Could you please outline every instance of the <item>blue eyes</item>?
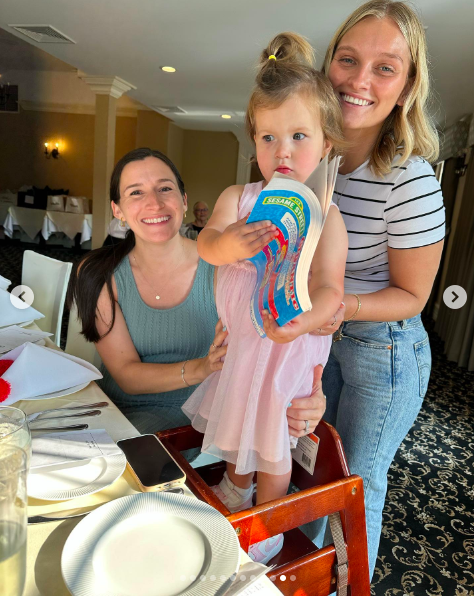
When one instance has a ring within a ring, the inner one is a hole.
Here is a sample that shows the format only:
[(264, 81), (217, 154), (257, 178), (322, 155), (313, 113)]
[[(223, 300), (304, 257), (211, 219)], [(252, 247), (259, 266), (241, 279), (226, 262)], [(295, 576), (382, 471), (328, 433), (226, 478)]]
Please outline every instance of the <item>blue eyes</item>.
[[(295, 140), (300, 141), (298, 140), (302, 140), (307, 136), (303, 133), (295, 133), (292, 138)], [(262, 138), (265, 143), (268, 143), (276, 139), (273, 135), (264, 135)]]
[[(396, 72), (395, 71), (392, 67), (385, 65), (379, 67), (378, 68), (381, 72), (386, 73), (392, 74)], [(339, 59), (339, 62), (343, 63), (346, 65), (354, 65), (355, 61), (353, 59), (349, 58), (345, 57), (347, 58), (343, 58)]]

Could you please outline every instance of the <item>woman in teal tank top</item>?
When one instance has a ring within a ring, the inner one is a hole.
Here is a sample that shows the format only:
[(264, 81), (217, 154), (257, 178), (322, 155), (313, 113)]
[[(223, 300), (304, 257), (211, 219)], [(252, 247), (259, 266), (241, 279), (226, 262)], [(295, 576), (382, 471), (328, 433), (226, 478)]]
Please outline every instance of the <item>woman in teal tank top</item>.
[[(141, 433), (152, 433), (165, 429), (190, 424), (180, 408), (198, 384), (213, 372), (222, 368), (222, 360), (226, 352), (225, 339), (227, 334), (218, 320), (214, 297), (214, 267), (199, 259), (196, 242), (180, 236), (179, 232), (187, 206), (187, 198), (181, 176), (172, 162), (158, 151), (143, 148), (130, 151), (116, 165), (112, 174), (110, 189), (111, 206), (115, 217), (128, 224), (130, 230), (120, 244), (94, 250), (80, 262), (72, 276), (68, 293), (69, 306), (75, 301), (85, 338), (95, 344), (103, 363), (100, 386)], [(288, 410), (290, 433), (295, 436), (303, 436), (307, 419), (312, 430), (324, 412), (325, 407), (320, 380), (322, 369), (315, 371), (315, 385), (311, 396), (297, 400)]]

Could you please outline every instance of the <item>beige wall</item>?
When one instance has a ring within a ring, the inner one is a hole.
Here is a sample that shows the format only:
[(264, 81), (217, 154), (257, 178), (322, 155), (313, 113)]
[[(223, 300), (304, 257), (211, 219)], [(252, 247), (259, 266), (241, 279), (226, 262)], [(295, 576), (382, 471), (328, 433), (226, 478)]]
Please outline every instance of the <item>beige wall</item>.
[[(0, 189), (10, 188), (14, 190), (25, 184), (31, 184), (41, 187), (47, 185), (51, 187), (69, 189), (70, 194), (92, 197), (92, 183), (94, 115), (21, 110), (19, 114), (0, 114), (0, 145), (2, 149), (2, 157), (0, 161)], [(50, 148), (54, 146), (55, 142), (59, 142), (60, 155), (58, 159), (47, 159), (44, 154), (44, 142), (50, 142)]]
[[(94, 131), (95, 115), (22, 110), (17, 114), (0, 114), (0, 147), (2, 147), (0, 163), (0, 190), (10, 189), (14, 191), (26, 183), (40, 187), (47, 185), (53, 188), (69, 189), (70, 194), (92, 198)], [(116, 136), (115, 161), (135, 147), (136, 140), (137, 118), (118, 116), (116, 124)], [(60, 144), (60, 157), (56, 159), (47, 159), (44, 154), (44, 142), (49, 142), (53, 146), (57, 140)]]
[[(22, 110), (17, 114), (0, 114), (0, 190), (10, 189), (15, 190), (25, 184), (69, 189), (70, 194), (92, 198), (94, 135), (95, 115)], [(115, 162), (130, 150), (140, 146), (150, 146), (168, 155), (180, 170), (185, 183), (191, 207), (194, 202), (201, 200), (207, 202), (212, 209), (220, 193), (227, 187), (235, 183), (239, 143), (232, 133), (184, 130), (155, 112), (139, 110), (137, 117), (117, 116), (116, 125)], [(60, 159), (46, 159), (44, 152), (44, 142), (49, 141), (53, 146), (57, 139), (60, 143)], [(188, 212), (187, 221), (192, 221), (192, 208)]]
[(168, 129), (168, 142), (167, 155), (174, 163), (181, 175), (183, 175), (182, 171), (183, 165), (184, 135), (185, 131), (174, 123), (170, 121)]
[(218, 132), (185, 130), (184, 134), (182, 174), (186, 189), (190, 206), (186, 221), (193, 221), (192, 206), (196, 201), (206, 201), (212, 211), (218, 197), (224, 189), (236, 183), (236, 175), (239, 144), (235, 136), (229, 132)]
[(137, 117), (128, 117), (118, 116), (116, 120), (116, 129), (115, 152), (114, 164), (128, 152), (136, 148), (137, 121)]
[(147, 147), (158, 150), (166, 154), (168, 149), (168, 127), (170, 120), (159, 114), (153, 111), (138, 110), (137, 119), (136, 148)]

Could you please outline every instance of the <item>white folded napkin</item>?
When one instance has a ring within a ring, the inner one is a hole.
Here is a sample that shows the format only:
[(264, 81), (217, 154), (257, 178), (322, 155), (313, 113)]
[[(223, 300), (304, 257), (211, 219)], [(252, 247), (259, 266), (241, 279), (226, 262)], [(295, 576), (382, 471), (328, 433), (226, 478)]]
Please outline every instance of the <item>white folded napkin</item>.
[(44, 318), (44, 315), (32, 307), (22, 308), (15, 306), (15, 304), (24, 306), (24, 303), (18, 298), (12, 295), (4, 289), (0, 289), (0, 327), (11, 325), (19, 324), (37, 319)]
[(0, 328), (0, 354), (6, 353), (23, 344), (26, 342), (31, 342), (40, 345), (44, 345), (44, 338), (54, 335), (48, 332), (44, 332), (39, 330), (27, 329), (14, 325), (6, 327)]
[(0, 275), (0, 289), (7, 290), (10, 285), (11, 285), (11, 281), (4, 277)]
[(0, 360), (13, 360), (13, 363), (0, 378), (11, 385), (9, 396), (1, 404), (8, 405), (24, 399), (41, 399), (44, 394), (65, 390), (80, 384), (87, 383), (103, 377), (98, 369), (88, 362), (74, 356), (52, 349), (30, 343), (26, 343), (0, 356)]
[(41, 472), (45, 467), (57, 469), (64, 468), (81, 461), (87, 461), (97, 457), (106, 457), (123, 453), (109, 435), (105, 429), (95, 429), (81, 432), (75, 431), (50, 433), (32, 439), (32, 456), (30, 464), (30, 473), (40, 468)]

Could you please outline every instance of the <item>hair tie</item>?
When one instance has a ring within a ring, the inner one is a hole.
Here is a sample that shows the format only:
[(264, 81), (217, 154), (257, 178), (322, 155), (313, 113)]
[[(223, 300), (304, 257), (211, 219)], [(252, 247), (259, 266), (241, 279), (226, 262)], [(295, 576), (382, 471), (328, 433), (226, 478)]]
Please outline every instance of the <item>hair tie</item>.
[(272, 59), (276, 61), (277, 60), (275, 56), (276, 55), (271, 55), (267, 58), (270, 60)]

